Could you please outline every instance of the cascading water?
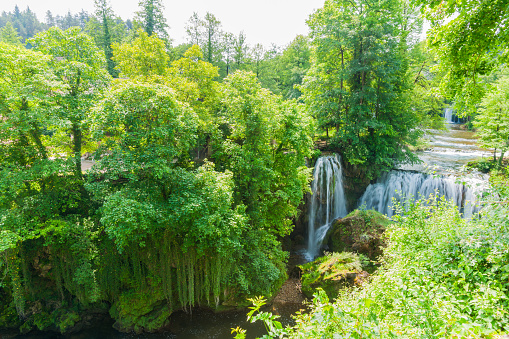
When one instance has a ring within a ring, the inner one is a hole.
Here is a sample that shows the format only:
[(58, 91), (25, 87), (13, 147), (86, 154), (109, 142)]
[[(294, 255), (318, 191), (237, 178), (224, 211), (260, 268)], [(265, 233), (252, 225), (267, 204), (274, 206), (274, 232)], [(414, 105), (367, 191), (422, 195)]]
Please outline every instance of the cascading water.
[(341, 163), (339, 155), (321, 157), (317, 160), (314, 170), (314, 178), (311, 185), (312, 193), (309, 204), (308, 245), (306, 256), (309, 261), (318, 255), (322, 242), (331, 224), (335, 219), (346, 216), (347, 212), (346, 203), (343, 186), (343, 179)]
[(453, 118), (453, 109), (451, 108), (446, 108), (444, 113), (444, 117), (447, 123), (454, 123)]
[(480, 209), (476, 204), (476, 194), (482, 191), (484, 185), (481, 180), (476, 180), (470, 179), (469, 184), (457, 183), (455, 177), (447, 177), (435, 176), (427, 174), (405, 171), (392, 171), (382, 176), (375, 184), (369, 185), (360, 200), (360, 206), (364, 206), (367, 209), (373, 209), (390, 217), (394, 214), (393, 207), (393, 198), (399, 202), (407, 198), (418, 199), (422, 197), (428, 198), (430, 194), (435, 194), (435, 190), (438, 196), (443, 196), (448, 200), (452, 200), (459, 208), (465, 218), (469, 218)]

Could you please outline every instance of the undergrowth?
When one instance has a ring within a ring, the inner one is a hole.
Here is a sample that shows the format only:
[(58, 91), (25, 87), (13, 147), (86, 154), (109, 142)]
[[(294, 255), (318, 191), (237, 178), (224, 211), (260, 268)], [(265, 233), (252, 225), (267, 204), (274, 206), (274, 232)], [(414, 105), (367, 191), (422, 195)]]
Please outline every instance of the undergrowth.
[[(262, 312), (255, 315), (261, 305), (258, 299), (250, 315), (251, 321), (260, 320), (265, 321), (268, 332), (265, 338), (478, 338), (496, 338), (509, 331), (509, 210), (507, 177), (493, 175), (494, 190), (483, 198), (484, 207), (479, 217), (471, 220), (462, 219), (456, 207), (451, 203), (433, 196), (411, 203), (408, 211), (401, 210), (396, 222), (388, 227), (386, 234), (387, 247), (384, 251), (381, 268), (372, 276), (371, 281), (362, 288), (343, 289), (335, 301), (330, 301), (323, 290), (315, 294), (310, 312), (296, 315), (296, 325), (291, 328), (283, 328), (277, 324), (277, 317)], [(237, 330), (237, 339), (243, 338), (244, 332)]]

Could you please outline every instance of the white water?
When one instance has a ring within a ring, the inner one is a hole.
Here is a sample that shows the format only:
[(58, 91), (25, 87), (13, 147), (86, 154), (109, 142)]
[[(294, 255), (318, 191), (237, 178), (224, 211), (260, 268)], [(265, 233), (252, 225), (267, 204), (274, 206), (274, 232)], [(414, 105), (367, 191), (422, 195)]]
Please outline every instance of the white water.
[(394, 201), (401, 202), (407, 199), (415, 200), (422, 197), (427, 198), (432, 194), (440, 197), (444, 196), (448, 200), (452, 200), (459, 208), (465, 218), (469, 218), (479, 210), (479, 206), (475, 203), (477, 196), (484, 188), (484, 182), (480, 179), (477, 180), (470, 178), (468, 182), (457, 182), (457, 178), (453, 176), (435, 176), (422, 173), (403, 171), (392, 171), (379, 178), (375, 184), (370, 184), (361, 198), (359, 205), (363, 206), (367, 209), (374, 209), (390, 217), (394, 214)]
[(309, 204), (308, 239), (308, 246), (306, 256), (308, 260), (312, 260), (317, 256), (324, 238), (331, 224), (335, 219), (343, 217), (347, 215), (346, 201), (343, 186), (343, 176), (340, 158), (337, 154), (333, 156), (328, 156), (320, 157), (315, 164), (313, 181), (311, 185), (312, 193)]
[(447, 123), (454, 123), (453, 118), (453, 109), (451, 108), (446, 108), (444, 113), (444, 117)]

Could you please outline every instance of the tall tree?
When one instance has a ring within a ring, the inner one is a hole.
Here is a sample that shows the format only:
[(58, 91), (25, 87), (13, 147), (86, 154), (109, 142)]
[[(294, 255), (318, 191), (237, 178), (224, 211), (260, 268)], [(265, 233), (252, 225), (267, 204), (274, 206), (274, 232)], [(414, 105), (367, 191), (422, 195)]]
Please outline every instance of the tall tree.
[(233, 57), (235, 65), (235, 69), (238, 70), (243, 69), (247, 61), (249, 46), (247, 45), (246, 36), (245, 34), (242, 30), (236, 38), (235, 36), (234, 45), (234, 52)]
[(113, 12), (109, 3), (108, 0), (95, 0), (96, 14), (101, 23), (102, 39), (102, 48), (103, 48), (107, 63), (107, 69), (111, 76), (116, 77), (118, 76), (118, 72), (115, 68), (115, 63), (112, 58), (113, 58), (113, 54), (111, 45), (112, 43), (112, 39), (110, 31), (111, 29), (111, 24), (113, 20)]
[(61, 120), (66, 122), (61, 124), (60, 129), (61, 137), (66, 138), (69, 134), (71, 138), (71, 152), (74, 163), (74, 174), (77, 178), (82, 179), (81, 158), (83, 145), (87, 137), (87, 127), (85, 120), (87, 113), (100, 93), (101, 89), (109, 83), (110, 77), (104, 68), (106, 62), (103, 54), (95, 45), (92, 39), (77, 27), (73, 27), (64, 31), (53, 26), (48, 31), (38, 34), (29, 41), (36, 50), (54, 56), (52, 66), (57, 77), (64, 85), (66, 89), (56, 94), (58, 104), (61, 108), (60, 113)]
[(53, 16), (52, 12), (49, 9), (46, 13), (45, 20), (46, 25), (50, 27), (54, 26), (56, 24), (55, 19)]
[(225, 65), (225, 76), (229, 76), (230, 72), (234, 59), (234, 54), (235, 50), (234, 49), (235, 37), (232, 33), (226, 32), (223, 36), (223, 42), (222, 40), (223, 48), (223, 61)]
[(474, 126), (477, 128), (480, 144), (484, 147), (494, 149), (493, 157), (495, 162), (497, 150), (500, 152), (499, 162), (499, 166), (503, 165), (504, 154), (509, 150), (509, 78), (503, 77), (496, 82), (492, 90), (482, 99), (479, 114), (474, 122)]
[(188, 20), (185, 26), (187, 37), (187, 42), (192, 45), (202, 46), (203, 32), (203, 27), (204, 25), (202, 20), (196, 12), (193, 12), (193, 14)]
[(297, 36), (283, 52), (281, 57), (283, 76), (282, 80), (283, 92), (287, 98), (296, 98), (300, 97), (301, 93), (297, 86), (301, 85), (304, 78), (311, 65), (311, 51), (308, 39), (303, 36)]
[(140, 10), (136, 14), (136, 20), (140, 22), (144, 30), (149, 36), (155, 33), (160, 38), (164, 40), (168, 40), (169, 38), (167, 31), (169, 27), (167, 23), (166, 19), (163, 14), (164, 12), (164, 6), (161, 0), (140, 0), (138, 4)]
[(10, 21), (4, 26), (5, 27), (0, 28), (0, 42), (3, 42), (8, 44), (19, 45), (21, 44), (21, 38), (18, 34), (16, 29), (13, 26)]
[(207, 12), (203, 20), (205, 36), (205, 42), (203, 48), (206, 59), (206, 61), (212, 64), (216, 64), (221, 58), (221, 38), (222, 34), (221, 27), (221, 23), (214, 15), (209, 12)]
[(200, 18), (195, 11), (186, 24), (187, 41), (191, 44), (195, 44), (199, 46), (203, 52), (206, 61), (217, 66), (222, 57), (223, 43), (223, 33), (221, 30), (221, 23), (214, 15), (209, 12), (206, 13), (203, 19)]
[(327, 131), (330, 127), (334, 127), (335, 133), (333, 143), (338, 151), (343, 154), (346, 161), (353, 165), (362, 165), (370, 178), (377, 177), (381, 172), (391, 169), (397, 161), (413, 161), (417, 160), (409, 151), (405, 151), (406, 144), (414, 142), (418, 132), (413, 128), (417, 122), (413, 116), (409, 99), (411, 84), (407, 76), (408, 65), (406, 51), (406, 32), (402, 30), (402, 2), (398, 0), (383, 0), (375, 3), (365, 0), (349, 1), (345, 0), (333, 1), (325, 1), (324, 7), (313, 14), (308, 22), (315, 51), (315, 61), (306, 82), (303, 86), (307, 101), (323, 129)]
[(265, 55), (265, 51), (263, 45), (260, 44), (256, 44), (250, 51), (250, 57), (252, 64), (252, 69), (254, 72), (257, 78), (260, 79)]

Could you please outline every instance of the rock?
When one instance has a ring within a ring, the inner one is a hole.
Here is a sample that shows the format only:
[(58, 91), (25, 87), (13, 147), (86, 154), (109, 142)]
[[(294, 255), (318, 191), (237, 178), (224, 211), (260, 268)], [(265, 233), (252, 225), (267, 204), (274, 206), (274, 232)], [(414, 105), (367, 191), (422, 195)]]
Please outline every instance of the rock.
[(363, 263), (363, 257), (357, 254), (348, 252), (340, 253), (328, 253), (326, 256), (317, 258), (315, 261), (299, 266), (302, 271), (301, 284), (302, 282), (302, 291), (306, 297), (311, 298), (318, 288), (322, 288), (327, 294), (330, 299), (336, 298), (340, 289), (349, 286), (361, 283), (370, 275), (362, 269)]
[(347, 208), (350, 210), (355, 208), (360, 197), (362, 196), (370, 182), (369, 178), (366, 175), (366, 170), (363, 166), (353, 165), (347, 162), (343, 161), (342, 163), (343, 171), (343, 182), (345, 194), (345, 197), (347, 201)]
[(113, 326), (117, 330), (123, 332), (133, 332), (137, 333), (146, 332), (154, 332), (160, 330), (169, 324), (169, 318), (172, 312), (165, 298), (158, 289), (148, 291), (130, 292), (123, 293), (113, 305), (110, 310), (110, 314), (116, 321)]
[(372, 210), (355, 210), (345, 217), (334, 221), (324, 241), (328, 245), (329, 249), (335, 252), (349, 251), (362, 254), (374, 261), (382, 254), (384, 245), (383, 234), (386, 228), (391, 222), (387, 217), (380, 213)]

